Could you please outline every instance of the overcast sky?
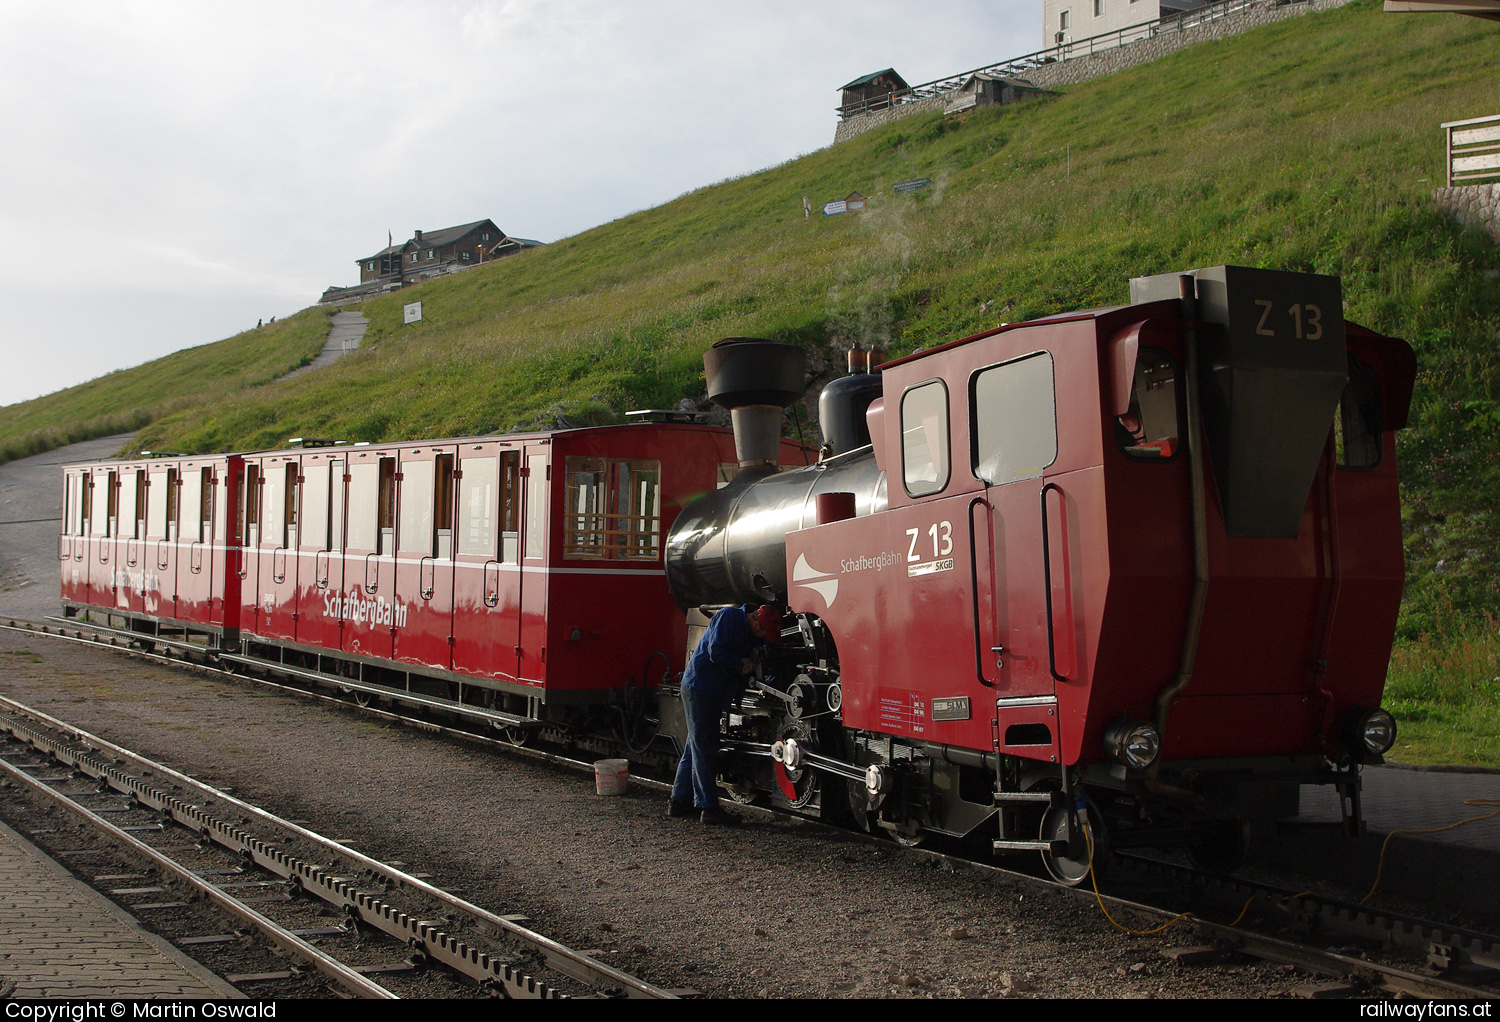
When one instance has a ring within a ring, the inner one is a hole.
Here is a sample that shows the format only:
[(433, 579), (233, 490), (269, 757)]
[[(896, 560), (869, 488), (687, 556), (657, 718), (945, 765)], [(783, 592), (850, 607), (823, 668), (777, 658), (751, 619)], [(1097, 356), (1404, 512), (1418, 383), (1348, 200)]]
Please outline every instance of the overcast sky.
[(831, 143), (838, 85), (891, 65), (913, 85), (1028, 52), (1041, 46), (1040, 0), (868, 0), (856, 5), (800, 0), (745, 0), (739, 3), (576, 0), (237, 4), (73, 0), (66, 4), (11, 2), (0, 7), (0, 244), (8, 255), (0, 283), (0, 405), (14, 403), (186, 347), (209, 342), (313, 304), (326, 285), (357, 283), (356, 260), (420, 229), (433, 230), (489, 217), (510, 235), (551, 242), (713, 182), (765, 168)]

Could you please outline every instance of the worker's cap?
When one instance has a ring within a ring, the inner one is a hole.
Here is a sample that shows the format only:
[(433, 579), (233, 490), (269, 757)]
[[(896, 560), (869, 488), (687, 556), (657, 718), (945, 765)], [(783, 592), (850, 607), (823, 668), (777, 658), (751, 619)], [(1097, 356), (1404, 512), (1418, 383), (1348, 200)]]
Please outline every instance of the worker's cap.
[(781, 639), (782, 614), (779, 609), (771, 605), (765, 605), (756, 609), (752, 615), (762, 628), (765, 633), (768, 642), (772, 644), (779, 644)]

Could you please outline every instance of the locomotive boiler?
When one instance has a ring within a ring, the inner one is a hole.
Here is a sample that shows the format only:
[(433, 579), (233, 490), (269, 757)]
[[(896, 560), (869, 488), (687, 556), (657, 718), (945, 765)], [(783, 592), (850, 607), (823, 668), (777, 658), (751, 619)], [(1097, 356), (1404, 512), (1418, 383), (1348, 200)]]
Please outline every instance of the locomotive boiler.
[(987, 835), (994, 851), (1037, 850), (1060, 881), (1079, 882), (1106, 847), (1184, 845), (1205, 865), (1229, 867), (1245, 849), (1251, 822), (1295, 818), (1302, 784), (1336, 786), (1351, 834), (1361, 828), (1359, 768), (1389, 750), (1395, 722), (1379, 704), (1404, 577), (1393, 432), (1404, 425), (1416, 368), (1410, 346), (1344, 321), (1338, 278), (1224, 266), (1131, 280), (1131, 304), (1009, 325), (895, 360), (824, 395), (827, 443), (816, 465), (786, 469), (772, 465), (782, 405), (799, 396), (800, 350), (746, 339), (720, 341), (705, 359), (710, 395), (733, 411), (740, 468), (732, 483), (683, 507), (665, 542), (665, 566), (672, 597), (690, 616), (740, 602), (777, 602), (793, 614), (774, 660), (726, 725), (724, 783), (739, 798), (770, 797), (916, 841), (926, 834)]

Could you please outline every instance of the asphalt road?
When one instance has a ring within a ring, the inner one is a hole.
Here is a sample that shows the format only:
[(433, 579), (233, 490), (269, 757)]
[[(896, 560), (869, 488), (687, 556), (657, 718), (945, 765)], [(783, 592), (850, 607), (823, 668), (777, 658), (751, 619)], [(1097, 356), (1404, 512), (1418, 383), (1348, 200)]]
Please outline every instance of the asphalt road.
[(125, 434), (88, 441), (35, 456), (0, 465), (0, 616), (40, 620), (59, 611), (59, 579), (57, 558), (62, 482), (60, 466), (79, 461), (114, 458), (135, 434)]

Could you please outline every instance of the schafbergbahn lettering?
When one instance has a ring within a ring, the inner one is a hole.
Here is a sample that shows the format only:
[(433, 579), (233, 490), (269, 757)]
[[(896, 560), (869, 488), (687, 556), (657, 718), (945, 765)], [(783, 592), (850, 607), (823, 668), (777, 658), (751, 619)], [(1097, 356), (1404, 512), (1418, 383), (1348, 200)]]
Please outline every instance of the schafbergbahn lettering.
[(113, 581), (116, 587), (127, 588), (139, 592), (159, 592), (161, 588), (161, 578), (157, 573), (139, 569), (131, 569), (123, 567), (118, 567), (114, 570)]
[(344, 620), (373, 629), (380, 626), (405, 627), (408, 618), (409, 604), (403, 603), (393, 604), (380, 595), (370, 597), (354, 589), (346, 594), (328, 593), (321, 599), (325, 617)]

